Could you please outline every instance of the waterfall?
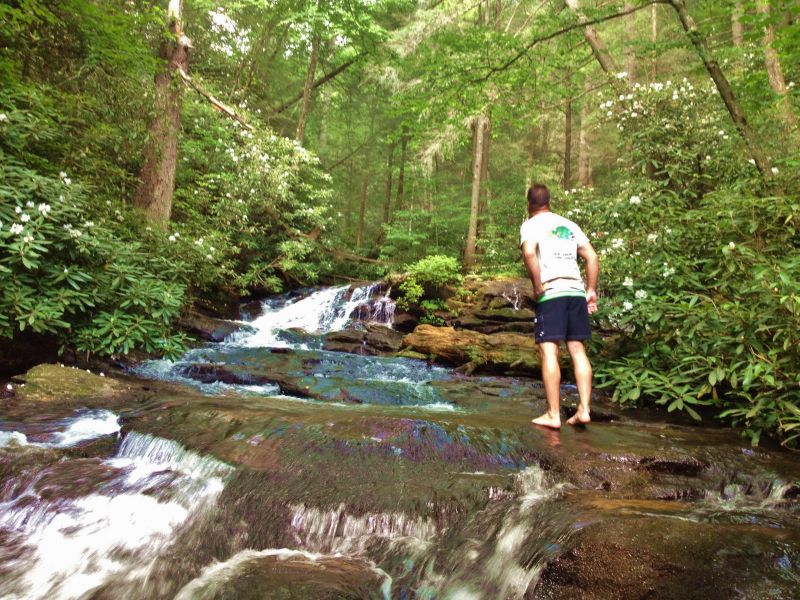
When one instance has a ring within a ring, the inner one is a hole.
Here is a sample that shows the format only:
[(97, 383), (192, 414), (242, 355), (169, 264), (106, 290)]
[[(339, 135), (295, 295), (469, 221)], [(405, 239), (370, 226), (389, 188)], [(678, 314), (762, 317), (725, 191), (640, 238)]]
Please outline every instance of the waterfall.
[(119, 417), (110, 411), (102, 410), (82, 410), (67, 418), (57, 421), (40, 425), (37, 432), (28, 436), (25, 432), (17, 431), (0, 431), (0, 447), (15, 446), (24, 446), (60, 448), (71, 447), (96, 438), (115, 434), (120, 431)]
[(394, 314), (394, 302), (386, 296), (382, 297), (371, 307), (371, 300), (380, 289), (382, 283), (374, 283), (352, 289), (348, 286), (333, 287), (319, 290), (304, 298), (287, 302), (268, 300), (264, 302), (262, 314), (249, 325), (256, 331), (233, 335), (227, 342), (237, 345), (254, 348), (261, 347), (290, 347), (292, 344), (280, 338), (279, 332), (296, 328), (309, 333), (322, 334), (344, 329), (351, 321), (354, 313), (358, 316), (361, 307), (368, 306), (368, 317), (362, 320), (390, 325)]
[(110, 597), (122, 597), (135, 590), (146, 597), (145, 584), (158, 556), (174, 542), (177, 530), (214, 501), (224, 486), (224, 478), (232, 468), (216, 459), (198, 455), (173, 441), (129, 432), (113, 458), (83, 465), (80, 483), (73, 491), (61, 489), (66, 485), (64, 475), (72, 473), (72, 461), (58, 461), (40, 468), (39, 472), (19, 484), (13, 497), (0, 503), (0, 597), (7, 599), (67, 599), (87, 597), (100, 590)]

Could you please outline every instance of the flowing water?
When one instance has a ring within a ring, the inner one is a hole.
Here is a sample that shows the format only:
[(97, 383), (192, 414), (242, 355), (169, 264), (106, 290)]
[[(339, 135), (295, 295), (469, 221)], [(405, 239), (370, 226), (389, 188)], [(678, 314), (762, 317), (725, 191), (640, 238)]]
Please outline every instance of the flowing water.
[(667, 423), (645, 412), (619, 414), (598, 404), (598, 422), (585, 429), (546, 433), (529, 427), (530, 416), (542, 409), (542, 390), (534, 381), (467, 377), (411, 359), (360, 356), (322, 350), (321, 335), (374, 321), (390, 327), (394, 308), (384, 288), (367, 286), (331, 288), (265, 300), (262, 313), (226, 342), (192, 350), (176, 363), (153, 361), (139, 366), (128, 382), (139, 390), (123, 401), (93, 399), (80, 406), (7, 401), (0, 412), (0, 598), (177, 598), (181, 599), (284, 598), (514, 599), (519, 598), (794, 598), (800, 582), (800, 488), (797, 461), (783, 453), (745, 447), (732, 431)]

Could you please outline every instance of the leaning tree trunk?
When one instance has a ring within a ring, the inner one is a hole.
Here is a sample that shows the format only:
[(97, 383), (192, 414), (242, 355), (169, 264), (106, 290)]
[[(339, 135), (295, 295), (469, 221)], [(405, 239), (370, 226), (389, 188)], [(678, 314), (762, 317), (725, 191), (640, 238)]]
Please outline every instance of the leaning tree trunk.
[(319, 34), (313, 34), (311, 44), (311, 49), (303, 92), (301, 110), (297, 126), (295, 138), (301, 145), (304, 139), (308, 115), (310, 108), (317, 62), (319, 52), (320, 38)]
[(155, 76), (155, 114), (148, 126), (148, 136), (145, 146), (139, 184), (133, 198), (133, 206), (140, 210), (149, 222), (164, 223), (170, 219), (173, 197), (182, 104), (182, 82), (177, 74), (188, 71), (190, 40), (183, 34), (181, 18), (182, 0), (170, 0), (167, 13), (170, 39), (163, 44), (160, 53), (166, 62), (165, 69)]
[[(619, 72), (618, 66), (599, 36), (594, 25), (587, 25), (583, 31), (584, 37), (589, 45), (593, 54), (603, 70), (608, 74), (615, 74)], [(587, 20), (581, 12), (580, 0), (563, 0), (565, 5), (582, 21)]]
[(757, 10), (766, 17), (763, 43), (765, 58), (765, 63), (771, 88), (779, 97), (779, 109), (781, 118), (789, 133), (795, 137), (796, 143), (800, 143), (798, 136), (798, 121), (789, 97), (778, 53), (774, 47), (774, 29), (769, 21), (770, 11), (770, 0), (757, 0)]
[(475, 260), (478, 216), (480, 200), (481, 180), (481, 175), (483, 159), (483, 149), (484, 137), (482, 133), (485, 123), (485, 116), (481, 113), (475, 120), (474, 124), (475, 130), (473, 149), (472, 172), (472, 185), (470, 211), (470, 215), (464, 253), (463, 264), (465, 270), (471, 268), (474, 264)]
[(481, 185), (479, 206), (478, 213), (478, 221), (476, 234), (478, 238), (482, 237), (484, 230), (484, 221), (488, 213), (489, 193), (487, 186), (489, 179), (489, 164), (491, 133), (491, 118), (487, 111), (484, 121), (482, 132), (483, 140), (481, 162)]
[(754, 132), (750, 126), (742, 109), (739, 104), (729, 83), (716, 60), (714, 60), (704, 37), (699, 31), (695, 22), (688, 12), (685, 0), (669, 0), (671, 5), (676, 11), (682, 26), (702, 61), (724, 103), (758, 170), (763, 178), (767, 180), (771, 178), (771, 172), (769, 162)]

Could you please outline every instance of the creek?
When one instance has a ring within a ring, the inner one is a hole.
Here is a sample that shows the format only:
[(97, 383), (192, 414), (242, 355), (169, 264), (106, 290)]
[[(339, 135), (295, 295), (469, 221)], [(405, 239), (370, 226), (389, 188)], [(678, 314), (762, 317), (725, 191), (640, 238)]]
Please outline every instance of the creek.
[[(666, 420), (663, 414), (595, 403), (596, 422), (585, 428), (543, 432), (529, 423), (544, 407), (542, 386), (532, 380), (503, 377), (470, 377), (414, 359), (360, 355), (324, 350), (320, 335), (354, 326), (350, 317), (357, 310), (364, 320), (391, 324), (392, 306), (375, 287), (341, 287), (265, 300), (261, 314), (224, 342), (193, 349), (177, 362), (150, 361), (121, 378), (130, 391), (117, 398), (87, 394), (85, 401), (8, 399), (0, 407), (0, 597), (10, 599), (257, 599), (395, 598), (399, 599), (636, 598), (797, 598), (800, 585), (800, 468), (794, 455), (748, 445), (730, 429)], [(564, 385), (565, 403), (575, 403), (573, 386)]]

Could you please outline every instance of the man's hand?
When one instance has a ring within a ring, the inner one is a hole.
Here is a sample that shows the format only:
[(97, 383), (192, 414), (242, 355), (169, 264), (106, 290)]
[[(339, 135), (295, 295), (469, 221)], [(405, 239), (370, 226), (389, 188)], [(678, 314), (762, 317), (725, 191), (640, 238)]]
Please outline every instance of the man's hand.
[(595, 290), (591, 289), (587, 289), (586, 295), (587, 303), (588, 313), (591, 314), (595, 313), (598, 309), (597, 302), (597, 294)]
[(538, 301), (545, 293), (545, 288), (541, 285), (534, 285), (534, 300)]

